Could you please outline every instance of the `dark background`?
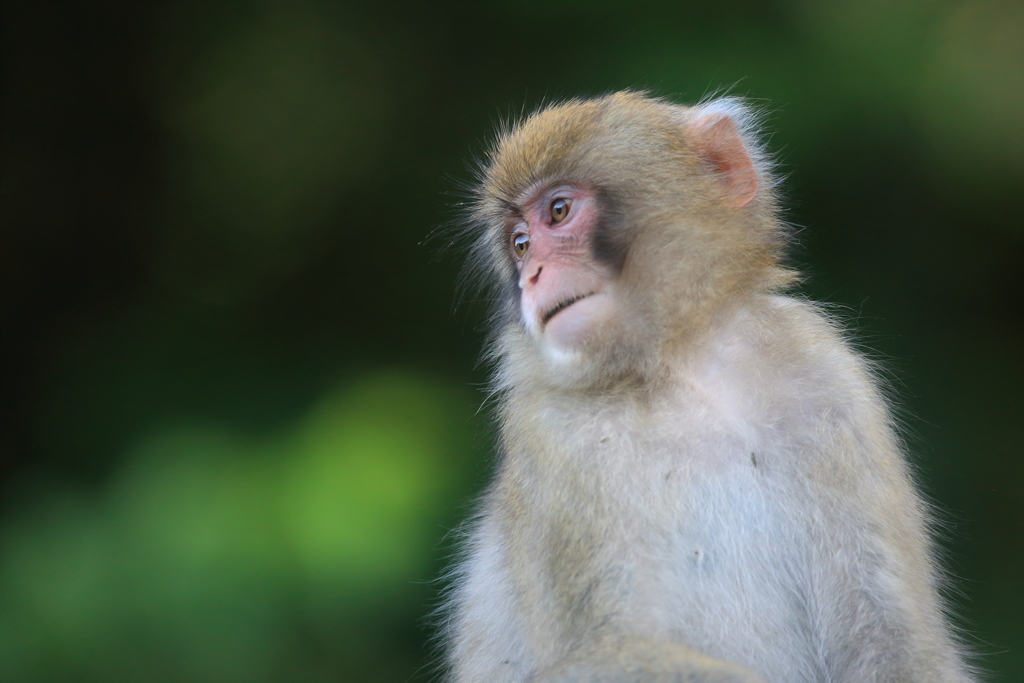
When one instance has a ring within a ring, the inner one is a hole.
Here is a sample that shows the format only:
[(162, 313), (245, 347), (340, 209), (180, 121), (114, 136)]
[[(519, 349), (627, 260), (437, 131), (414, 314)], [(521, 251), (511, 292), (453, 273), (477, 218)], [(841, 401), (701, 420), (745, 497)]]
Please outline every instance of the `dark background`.
[(482, 306), (453, 296), (461, 257), (424, 238), (450, 218), (469, 164), (496, 122), (553, 98), (639, 86), (687, 102), (722, 88), (751, 98), (769, 112), (767, 131), (784, 173), (806, 295), (832, 303), (887, 370), (923, 487), (942, 512), (942, 543), (958, 589), (951, 598), (993, 681), (1024, 678), (1024, 280), (1020, 257), (1024, 241), (1024, 4), (1013, 0), (664, 2), (435, 2), (4, 3), (2, 19), (2, 138), (3, 420), (0, 502), (0, 678), (6, 681), (409, 681), (430, 678), (430, 620), (455, 528), (487, 478), (491, 433), (479, 403)]

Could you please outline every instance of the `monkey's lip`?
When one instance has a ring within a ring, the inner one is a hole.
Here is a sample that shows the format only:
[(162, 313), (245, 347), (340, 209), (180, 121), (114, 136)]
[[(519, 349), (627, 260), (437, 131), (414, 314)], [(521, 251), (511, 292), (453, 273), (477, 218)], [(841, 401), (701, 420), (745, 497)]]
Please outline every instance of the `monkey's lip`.
[(542, 316), (541, 322), (545, 325), (558, 313), (579, 301), (594, 294), (596, 292), (591, 292), (586, 294), (578, 295), (566, 299), (559, 303)]

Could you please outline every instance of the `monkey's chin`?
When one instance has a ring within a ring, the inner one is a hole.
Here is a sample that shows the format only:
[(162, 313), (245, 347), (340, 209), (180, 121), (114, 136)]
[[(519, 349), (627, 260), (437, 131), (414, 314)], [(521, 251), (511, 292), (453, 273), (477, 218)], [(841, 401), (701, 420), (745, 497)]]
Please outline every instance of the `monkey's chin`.
[(610, 296), (604, 293), (596, 293), (579, 300), (556, 313), (546, 324), (543, 331), (543, 340), (557, 350), (568, 351), (582, 350), (592, 338), (598, 329), (604, 326), (611, 316), (612, 301)]

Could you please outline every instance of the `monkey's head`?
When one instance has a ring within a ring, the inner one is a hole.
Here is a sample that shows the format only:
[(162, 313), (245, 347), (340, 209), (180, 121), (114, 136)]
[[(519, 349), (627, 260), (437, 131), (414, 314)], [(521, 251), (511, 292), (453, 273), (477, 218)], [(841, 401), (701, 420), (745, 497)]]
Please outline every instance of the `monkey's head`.
[(634, 92), (622, 92), (591, 100), (574, 100), (538, 111), (500, 135), (488, 156), (473, 214), (473, 224), (480, 229), (475, 258), (500, 289), (499, 303), (502, 332), (496, 349), (500, 356), (523, 356), (510, 365), (533, 368), (544, 382), (565, 386), (650, 377), (669, 351), (687, 343), (698, 330), (706, 330), (725, 307), (757, 292), (780, 286), (788, 277), (778, 264), (785, 239), (776, 213), (769, 168), (752, 134), (751, 115), (737, 99), (722, 99), (689, 108)]

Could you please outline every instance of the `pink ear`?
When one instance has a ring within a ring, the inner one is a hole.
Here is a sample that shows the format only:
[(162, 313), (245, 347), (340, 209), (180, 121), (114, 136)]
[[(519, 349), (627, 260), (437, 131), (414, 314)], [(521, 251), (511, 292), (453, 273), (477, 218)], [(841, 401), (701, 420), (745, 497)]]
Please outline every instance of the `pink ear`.
[(732, 206), (740, 207), (749, 203), (756, 195), (758, 188), (758, 179), (755, 167), (732, 117), (723, 113), (711, 113), (695, 122), (700, 141), (700, 153), (703, 158), (714, 166), (719, 173), (728, 190)]

